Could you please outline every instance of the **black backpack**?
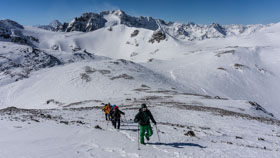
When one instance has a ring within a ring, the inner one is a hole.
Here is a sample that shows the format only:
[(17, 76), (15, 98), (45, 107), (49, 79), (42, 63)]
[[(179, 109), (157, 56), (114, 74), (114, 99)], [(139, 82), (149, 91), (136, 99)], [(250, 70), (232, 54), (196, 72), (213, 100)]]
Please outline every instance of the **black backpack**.
[(121, 116), (119, 109), (115, 109), (113, 112), (112, 117), (116, 119), (119, 119)]

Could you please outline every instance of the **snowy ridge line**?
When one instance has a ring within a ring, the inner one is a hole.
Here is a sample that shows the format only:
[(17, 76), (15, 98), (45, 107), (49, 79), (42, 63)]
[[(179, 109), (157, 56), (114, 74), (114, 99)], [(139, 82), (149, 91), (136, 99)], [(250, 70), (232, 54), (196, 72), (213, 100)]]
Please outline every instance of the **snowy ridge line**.
[[(159, 104), (164, 104), (168, 105), (172, 104), (172, 107), (177, 107), (175, 108), (181, 109), (195, 111), (208, 112), (212, 112), (217, 114), (221, 116), (225, 116), (240, 117), (249, 120), (254, 120), (267, 124), (280, 126), (280, 120), (272, 118), (264, 117), (260, 117), (252, 116), (248, 114), (240, 113), (223, 109), (219, 108), (210, 107), (204, 106), (194, 105), (182, 104), (178, 105), (176, 104), (174, 105), (175, 102), (162, 102)], [(126, 110), (136, 110), (140, 108), (138, 107), (127, 107), (123, 109)], [(163, 105), (155, 105), (151, 107), (154, 107), (159, 106), (159, 107)], [(166, 123), (160, 122), (157, 124), (162, 124), (164, 125)], [(183, 125), (179, 125), (178, 123), (178, 126), (185, 126)]]
[(47, 25), (36, 26), (39, 28), (59, 32), (72, 32), (74, 31), (89, 32), (108, 27), (109, 28), (118, 25), (125, 25), (129, 27), (141, 28), (150, 30), (155, 31), (161, 31), (173, 38), (177, 40), (190, 41), (197, 40), (201, 40), (213, 38), (221, 38), (233, 36), (243, 35), (248, 35), (260, 30), (265, 27), (273, 25), (274, 24), (263, 25), (259, 24), (253, 25), (236, 25), (238, 24), (230, 25), (221, 25), (217, 23), (213, 23), (209, 25), (202, 25), (196, 24), (192, 22), (187, 23), (169, 22), (159, 19), (155, 19), (151, 17), (142, 17), (144, 16), (136, 17), (128, 15), (123, 11), (121, 10), (114, 10), (110, 11), (105, 11), (98, 13), (94, 13), (92, 12), (88, 13), (84, 13), (79, 17), (75, 17), (72, 21), (63, 23), (63, 24), (56, 20)]
[[(161, 94), (177, 95), (194, 96), (202, 97), (208, 99), (214, 99), (225, 100), (229, 100), (228, 98), (224, 98), (219, 96), (213, 96), (202, 94), (194, 93), (190, 93), (180, 92), (173, 90), (162, 90), (164, 89), (156, 90), (146, 89), (141, 87), (141, 88), (134, 89), (134, 91), (143, 92), (150, 94), (156, 93)], [(156, 96), (154, 96), (148, 96), (145, 98), (143, 99), (148, 99), (149, 101), (149, 99), (153, 100), (154, 99), (159, 99), (157, 98), (152, 98)], [(161, 97), (159, 96), (157, 96), (157, 97)], [(165, 97), (167, 96), (162, 96)]]
[[(280, 120), (266, 117), (260, 117), (252, 116), (248, 114), (240, 113), (223, 109), (214, 107), (210, 107), (204, 106), (194, 105), (181, 104), (173, 106), (181, 109), (190, 110), (201, 111), (217, 113), (222, 116), (231, 116), (244, 118), (250, 120), (255, 120), (264, 123), (273, 125), (277, 125), (280, 126)], [(171, 103), (165, 102), (161, 102), (165, 104), (169, 104)]]
[[(180, 105), (176, 104), (176, 105), (171, 107), (175, 107), (179, 109), (190, 110), (206, 112), (212, 112), (217, 113), (222, 116), (231, 116), (244, 118), (248, 120), (254, 120), (267, 124), (280, 126), (280, 120), (269, 118), (261, 117), (257, 117), (246, 114), (235, 112), (223, 109), (210, 107), (202, 106), (198, 106), (182, 104)], [(40, 118), (49, 119), (51, 120), (54, 119), (57, 121), (57, 119), (61, 121), (59, 122), (62, 123), (66, 124), (70, 123), (69, 121), (65, 121), (62, 116), (55, 116), (48, 114), (52, 111), (61, 111), (60, 109), (46, 109), (42, 110), (38, 109), (24, 109), (13, 107), (7, 107), (9, 108), (0, 109), (0, 114), (3, 115), (7, 114), (10, 115), (14, 114), (27, 113), (31, 114)], [(68, 108), (62, 110), (62, 111), (67, 110), (74, 111), (84, 111), (96, 109), (101, 109), (101, 107), (99, 106), (94, 106), (92, 107)], [(158, 124), (165, 125), (174, 126), (182, 128), (188, 127), (186, 128), (191, 128), (192, 126), (171, 123), (165, 122), (158, 122)], [(123, 110), (135, 110), (140, 108), (138, 107), (139, 108), (134, 107), (128, 108), (130, 107), (123, 108), (124, 106), (123, 107), (122, 105)], [(80, 120), (76, 121), (71, 121), (72, 123), (87, 124), (83, 122), (82, 122)], [(38, 122), (40, 121), (38, 120), (37, 120), (32, 117), (29, 118), (33, 121)], [(201, 127), (202, 129), (206, 127)], [(155, 107), (157, 106), (152, 106)]]
[[(69, 124), (83, 125), (88, 126), (86, 125), (90, 124), (83, 121), (80, 119), (73, 120), (73, 119), (70, 120), (66, 118), (65, 119), (62, 113), (58, 114), (60, 115), (55, 115), (51, 112), (58, 111), (62, 111), (59, 109), (46, 109), (42, 110), (36, 109), (22, 109), (14, 107), (7, 107), (9, 108), (1, 109), (0, 112), (0, 116), (4, 116), (6, 115), (11, 117), (9, 117), (10, 121), (16, 120), (14, 121), (23, 121), (23, 122), (27, 120), (33, 121), (38, 123), (40, 122), (48, 120), (54, 121), (60, 124), (71, 125)], [(64, 111), (66, 110), (61, 110)]]

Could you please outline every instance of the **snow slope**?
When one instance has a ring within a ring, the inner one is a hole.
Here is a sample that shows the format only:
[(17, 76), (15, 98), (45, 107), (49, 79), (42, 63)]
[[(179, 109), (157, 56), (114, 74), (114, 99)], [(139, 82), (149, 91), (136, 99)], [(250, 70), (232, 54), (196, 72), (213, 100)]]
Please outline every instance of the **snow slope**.
[[(56, 48), (62, 51), (71, 52), (84, 49), (97, 55), (107, 56), (114, 59), (120, 58), (137, 62), (149, 63), (144, 65), (161, 74), (187, 87), (186, 91), (193, 93), (204, 94), (215, 96), (220, 96), (233, 99), (242, 99), (255, 101), (267, 108), (269, 111), (273, 111), (278, 118), (280, 115), (278, 105), (280, 101), (277, 93), (280, 89), (279, 83), (279, 47), (278, 43), (279, 39), (279, 28), (280, 24), (276, 23), (263, 28), (255, 32), (246, 35), (223, 38), (213, 38), (200, 41), (191, 41), (185, 42), (177, 39), (170, 35), (166, 34), (166, 38), (157, 42), (149, 42), (153, 37), (154, 31), (140, 28), (128, 27), (122, 24), (99, 29), (95, 31), (86, 33), (80, 32), (72, 32), (68, 33), (47, 31), (31, 27), (26, 27), (24, 33), (39, 39), (38, 48), (51, 49)], [(140, 31), (136, 35), (132, 35), (136, 30)]]
[(46, 69), (35, 72), (30, 78), (16, 82), (2, 87), (0, 92), (3, 99), (1, 99), (1, 104), (2, 108), (12, 106), (27, 108), (42, 108), (47, 107), (46, 102), (53, 99), (64, 104), (86, 100), (98, 100), (115, 99), (120, 98), (137, 95), (136, 91), (133, 90), (145, 86), (154, 89), (167, 89), (176, 88), (179, 90), (185, 90), (182, 86), (159, 74), (157, 74), (146, 68), (138, 64), (124, 60), (96, 60), (94, 59), (81, 62), (77, 62), (63, 66), (59, 66), (55, 68)]
[[(216, 24), (204, 26), (191, 23), (187, 24), (168, 23), (151, 18), (127, 16), (123, 11), (113, 11), (100, 14), (85, 14), (69, 23), (58, 24), (56, 29), (66, 27), (70, 32), (56, 32), (28, 26), (22, 26), (10, 20), (0, 20), (0, 110), (0, 157), (88, 157), (236, 157), (277, 157), (279, 153), (279, 126), (280, 110), (279, 106), (280, 76), (279, 32), (280, 24), (241, 26), (242, 25), (223, 26)], [(157, 120), (161, 138), (159, 143), (156, 130), (148, 146), (141, 146), (141, 150), (137, 151), (137, 125), (131, 121), (143, 102), (147, 103)], [(122, 121), (122, 130), (116, 131), (103, 119), (104, 115), (100, 108), (101, 101), (119, 105), (126, 114)], [(196, 137), (184, 135), (189, 131), (195, 131)], [(102, 24), (97, 26), (93, 18), (99, 19)], [(101, 126), (102, 130), (94, 128), (95, 124)]]
[[(195, 111), (177, 107), (173, 105), (159, 105), (153, 104), (149, 107), (158, 123), (157, 127), (159, 131), (160, 142), (154, 125), (154, 134), (151, 138), (148, 145), (141, 145), (139, 151), (137, 143), (138, 132), (136, 123), (131, 122), (138, 110), (139, 105), (130, 106), (131, 101), (123, 101), (127, 105), (119, 107), (127, 114), (122, 118), (121, 129), (116, 131), (112, 126), (110, 122), (106, 122), (101, 107), (75, 108), (71, 107), (61, 110), (42, 110), (38, 111), (30, 110), (2, 110), (0, 112), (1, 119), (0, 136), (0, 156), (9, 158), (20, 157), (65, 157), (74, 158), (79, 157), (83, 158), (98, 157), (165, 157), (235, 157), (263, 157), (276, 158), (279, 154), (279, 125), (272, 125), (253, 120), (249, 120), (235, 116), (226, 116), (222, 117), (211, 112)], [(183, 135), (192, 129), (196, 136), (194, 137)], [(102, 129), (94, 128), (97, 124)], [(14, 115), (7, 115), (12, 112)], [(156, 102), (160, 100), (153, 100)]]

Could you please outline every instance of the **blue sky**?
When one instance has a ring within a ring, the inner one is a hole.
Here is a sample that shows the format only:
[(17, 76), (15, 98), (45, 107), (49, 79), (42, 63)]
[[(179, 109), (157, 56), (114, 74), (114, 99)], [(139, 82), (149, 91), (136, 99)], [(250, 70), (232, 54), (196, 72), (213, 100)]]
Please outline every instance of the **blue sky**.
[(187, 23), (188, 22), (194, 22), (200, 24), (210, 24), (214, 22), (222, 24), (256, 24), (260, 23), (264, 24), (276, 22), (280, 22), (280, 0), (136, 0), (138, 1), (132, 0), (0, 0), (0, 19), (12, 19), (24, 25), (47, 24), (56, 18), (62, 22), (69, 22), (69, 21), (85, 12), (98, 12), (106, 10), (120, 9), (125, 11), (127, 14), (135, 16), (150, 16), (168, 21), (174, 21)]

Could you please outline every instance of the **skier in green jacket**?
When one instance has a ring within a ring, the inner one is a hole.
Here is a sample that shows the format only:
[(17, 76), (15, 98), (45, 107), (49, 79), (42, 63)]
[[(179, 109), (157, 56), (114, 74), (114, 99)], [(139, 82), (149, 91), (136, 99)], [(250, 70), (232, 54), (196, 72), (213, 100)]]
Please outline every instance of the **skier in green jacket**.
[(144, 135), (148, 141), (150, 136), (151, 137), (153, 133), (152, 128), (150, 123), (150, 119), (156, 126), (156, 122), (153, 117), (152, 113), (148, 110), (146, 104), (142, 104), (140, 109), (139, 110), (139, 111), (135, 117), (134, 121), (139, 123), (140, 127), (140, 143), (145, 145), (144, 139)]

